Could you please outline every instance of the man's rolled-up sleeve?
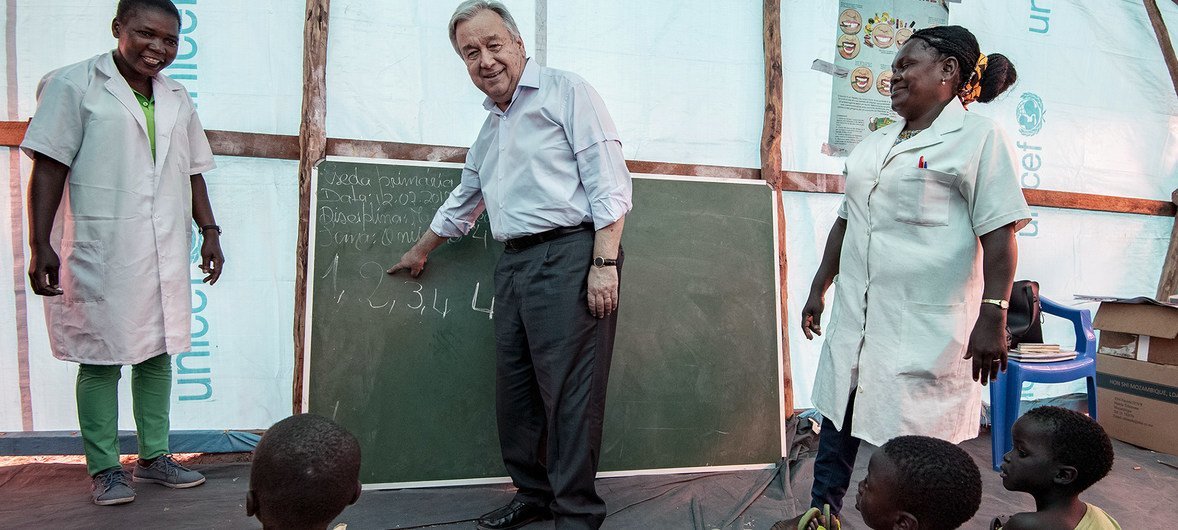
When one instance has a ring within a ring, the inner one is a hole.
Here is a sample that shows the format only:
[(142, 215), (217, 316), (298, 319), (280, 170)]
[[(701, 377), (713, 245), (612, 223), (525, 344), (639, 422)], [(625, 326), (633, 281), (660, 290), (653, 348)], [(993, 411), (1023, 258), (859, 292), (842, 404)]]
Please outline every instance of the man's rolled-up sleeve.
[(588, 197), (595, 228), (598, 230), (612, 224), (626, 215), (632, 207), (632, 185), (630, 173), (626, 167), (620, 143), (616, 141), (602, 141), (576, 154), (579, 172)]
[(459, 183), (436, 213), (430, 225), (430, 229), (439, 236), (446, 237), (459, 237), (468, 234), (485, 208), (479, 184), (477, 171), (472, 167), (468, 156), (467, 164), (463, 169), (461, 179)]
[(575, 155), (581, 180), (586, 191), (596, 230), (612, 224), (626, 215), (632, 207), (632, 181), (623, 156), (621, 143), (614, 124), (602, 100), (595, 90), (586, 83), (577, 83), (567, 96), (565, 112), (566, 133)]

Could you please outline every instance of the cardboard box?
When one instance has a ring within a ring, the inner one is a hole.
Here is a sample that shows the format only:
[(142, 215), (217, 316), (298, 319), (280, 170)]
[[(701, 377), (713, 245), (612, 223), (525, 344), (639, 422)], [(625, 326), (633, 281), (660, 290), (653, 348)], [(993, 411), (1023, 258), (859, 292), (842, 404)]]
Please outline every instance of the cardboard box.
[(1126, 301), (1105, 301), (1100, 304), (1092, 326), (1101, 331), (1097, 352), (1101, 354), (1167, 365), (1178, 365), (1178, 307), (1159, 303), (1149, 299), (1140, 298)]
[(1097, 381), (1098, 420), (1111, 437), (1139, 446), (1171, 454), (1178, 454), (1178, 366), (1171, 366), (1104, 355), (1097, 355)]

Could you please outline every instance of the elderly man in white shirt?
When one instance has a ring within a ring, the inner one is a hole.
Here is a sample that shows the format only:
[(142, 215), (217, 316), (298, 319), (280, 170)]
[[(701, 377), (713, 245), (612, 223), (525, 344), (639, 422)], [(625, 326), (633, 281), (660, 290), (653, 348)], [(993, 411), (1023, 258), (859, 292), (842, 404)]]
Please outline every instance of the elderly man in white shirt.
[(468, 0), (457, 8), (448, 27), (453, 46), (465, 63), (474, 84), (487, 95), (483, 106), (490, 112), (467, 156), (461, 181), (418, 241), (388, 272), (407, 270), (415, 277), (422, 272), (429, 253), (449, 238), (468, 233), (485, 208), (494, 237), (507, 247), (495, 270), (495, 325), (497, 360), (497, 419), (503, 459), (518, 491), (511, 503), (479, 518), (481, 529), (514, 528), (555, 515), (557, 528), (598, 528), (607, 512), (593, 485), (599, 459), (606, 387), (614, 339), (622, 254), (620, 242), (625, 216), (631, 208), (631, 182), (615, 127), (597, 92), (576, 74), (544, 67), (527, 58), (517, 26), (506, 8), (496, 1)]

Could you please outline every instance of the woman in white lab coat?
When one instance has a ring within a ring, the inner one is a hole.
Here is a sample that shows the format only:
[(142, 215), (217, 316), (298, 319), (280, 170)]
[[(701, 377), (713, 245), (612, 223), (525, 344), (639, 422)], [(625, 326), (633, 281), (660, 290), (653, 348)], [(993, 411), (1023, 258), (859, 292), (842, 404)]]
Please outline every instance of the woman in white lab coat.
[(819, 333), (825, 293), (832, 283), (837, 286), (812, 398), (823, 418), (811, 503), (839, 514), (861, 439), (878, 446), (899, 435), (927, 435), (957, 443), (978, 435), (981, 387), (1006, 367), (1006, 308), (1017, 260), (1015, 233), (1028, 222), (1031, 214), (1019, 187), (1013, 150), (1006, 136), (992, 120), (967, 112), (966, 104), (991, 101), (1011, 86), (1017, 77), (1013, 65), (1002, 54), (982, 55), (975, 37), (962, 26), (943, 26), (918, 30), (894, 59), (890, 104), (902, 119), (867, 136), (846, 161), (846, 191), (803, 311), (801, 325), (807, 339)]
[(204, 237), (201, 266), (210, 285), (219, 278), (224, 260), (202, 173), (213, 168), (212, 152), (186, 88), (161, 73), (176, 58), (181, 15), (170, 0), (120, 0), (111, 30), (118, 43), (116, 50), (46, 74), (38, 88), (38, 107), (21, 146), (34, 160), (29, 188), (30, 258), (29, 278), (35, 292), (44, 298), (50, 345), (56, 358), (79, 363), (76, 391), (79, 421), (92, 487), (92, 501), (100, 506), (130, 502), (136, 494), (119, 462), (117, 389), (122, 365), (131, 365), (131, 385), (140, 456), (131, 478), (181, 489), (202, 484), (205, 477), (176, 463), (168, 454), (171, 355), (189, 351), (191, 323), (190, 250), (194, 219)]

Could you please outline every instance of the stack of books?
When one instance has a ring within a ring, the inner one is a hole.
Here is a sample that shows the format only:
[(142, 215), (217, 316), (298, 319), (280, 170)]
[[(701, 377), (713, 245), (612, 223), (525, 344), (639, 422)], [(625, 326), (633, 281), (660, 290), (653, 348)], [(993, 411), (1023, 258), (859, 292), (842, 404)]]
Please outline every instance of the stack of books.
[(1062, 350), (1058, 344), (1028, 343), (1020, 343), (1016, 348), (1009, 351), (1008, 358), (1015, 361), (1027, 363), (1035, 363), (1052, 362), (1070, 360), (1075, 359), (1078, 353), (1074, 351)]

